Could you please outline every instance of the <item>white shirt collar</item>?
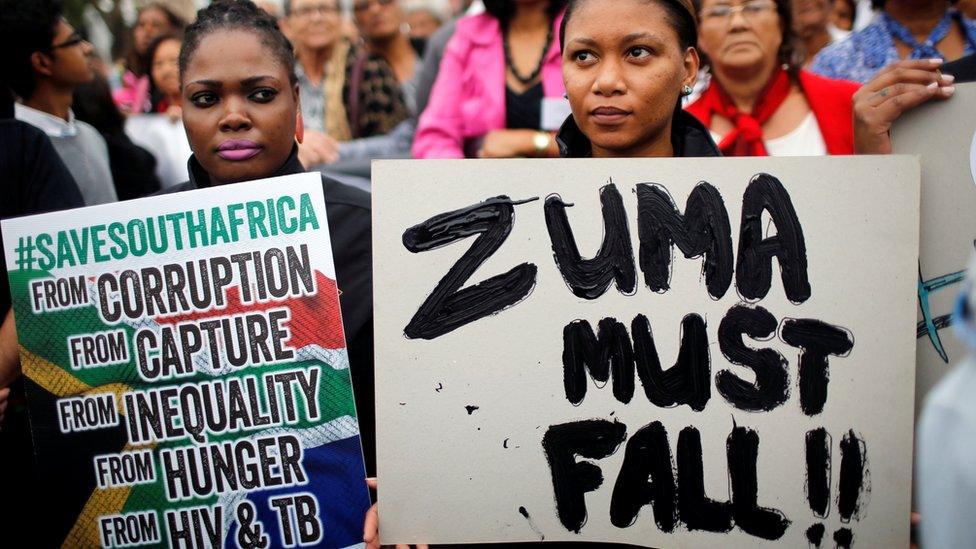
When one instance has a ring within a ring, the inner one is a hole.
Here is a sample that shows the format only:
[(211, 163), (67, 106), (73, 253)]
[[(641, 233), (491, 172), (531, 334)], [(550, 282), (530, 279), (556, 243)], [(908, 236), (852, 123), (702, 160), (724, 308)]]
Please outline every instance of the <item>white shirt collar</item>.
[(15, 118), (28, 123), (42, 130), (50, 137), (58, 137), (63, 138), (74, 137), (78, 135), (78, 129), (73, 112), (69, 108), (68, 121), (62, 119), (45, 112), (17, 103), (15, 106)]

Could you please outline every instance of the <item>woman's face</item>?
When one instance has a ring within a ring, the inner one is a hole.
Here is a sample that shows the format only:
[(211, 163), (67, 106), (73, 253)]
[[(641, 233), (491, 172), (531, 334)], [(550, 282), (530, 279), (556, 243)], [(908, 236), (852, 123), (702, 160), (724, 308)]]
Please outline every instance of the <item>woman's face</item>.
[(170, 22), (165, 12), (158, 8), (152, 7), (145, 9), (139, 13), (137, 22), (134, 28), (134, 45), (136, 52), (141, 55), (145, 55), (152, 40), (157, 37), (167, 33), (177, 30), (171, 26)]
[(215, 183), (228, 183), (268, 177), (284, 164), (292, 150), (296, 134), (296, 120), (298, 109), (298, 88), (290, 83), (288, 71), (255, 33), (242, 30), (221, 30), (204, 37), (190, 57), (182, 77), (183, 121), (191, 148), (196, 158)]
[(757, 70), (775, 64), (783, 38), (783, 30), (774, 0), (703, 0), (700, 11), (699, 46), (710, 59), (713, 67), (720, 73)]
[(581, 130), (591, 141), (594, 156), (647, 156), (663, 143), (670, 143), (671, 120), (683, 86), (694, 84), (699, 62), (696, 50), (683, 48), (674, 29), (669, 25), (666, 10), (656, 3), (645, 0), (588, 0), (578, 7), (566, 26), (562, 61), (564, 81), (574, 118)]
[(181, 43), (178, 39), (166, 39), (156, 47), (151, 64), (151, 77), (157, 88), (167, 97), (173, 97), (179, 95), (180, 89), (180, 84), (178, 66), (178, 61)]

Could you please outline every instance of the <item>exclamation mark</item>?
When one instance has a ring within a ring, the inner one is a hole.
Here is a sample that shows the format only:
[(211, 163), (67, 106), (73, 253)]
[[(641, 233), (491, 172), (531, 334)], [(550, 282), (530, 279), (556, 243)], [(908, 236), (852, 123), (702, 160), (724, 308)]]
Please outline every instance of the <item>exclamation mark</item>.
[[(852, 430), (848, 430), (840, 442), (841, 456), (840, 475), (838, 493), (838, 510), (842, 524), (849, 524), (852, 519), (857, 520), (861, 518), (864, 495), (870, 493), (870, 480), (866, 447), (865, 441)], [(834, 534), (834, 540), (838, 548), (847, 549), (851, 547), (854, 538), (853, 531), (849, 528), (840, 528)]]
[[(829, 513), (831, 470), (831, 439), (824, 427), (806, 432), (806, 454), (807, 476), (806, 495), (814, 515), (822, 519), (827, 517)], [(822, 543), (825, 532), (825, 527), (823, 523), (815, 523), (806, 532), (808, 542), (812, 545), (819, 548)]]

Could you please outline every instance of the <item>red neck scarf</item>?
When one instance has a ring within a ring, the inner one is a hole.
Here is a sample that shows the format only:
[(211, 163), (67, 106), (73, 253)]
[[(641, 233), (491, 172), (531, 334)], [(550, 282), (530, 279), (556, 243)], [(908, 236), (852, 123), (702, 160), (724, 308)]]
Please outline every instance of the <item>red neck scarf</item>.
[(724, 156), (769, 156), (763, 140), (762, 126), (780, 107), (790, 93), (791, 83), (788, 74), (781, 68), (777, 68), (755, 102), (752, 113), (740, 112), (732, 99), (713, 76), (710, 87), (703, 95), (701, 99), (703, 106), (707, 111), (706, 119), (710, 128), (713, 115), (718, 114), (733, 122), (734, 127), (721, 141), (718, 146)]

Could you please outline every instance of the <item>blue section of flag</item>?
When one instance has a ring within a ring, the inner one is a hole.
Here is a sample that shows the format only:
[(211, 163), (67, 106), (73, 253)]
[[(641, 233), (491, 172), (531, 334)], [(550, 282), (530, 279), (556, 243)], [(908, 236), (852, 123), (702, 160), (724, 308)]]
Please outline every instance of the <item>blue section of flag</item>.
[[(359, 435), (317, 447), (304, 449), (303, 465), (308, 476), (308, 485), (273, 489), (248, 494), (247, 499), (254, 504), (257, 512), (256, 520), (262, 524), (262, 530), (270, 536), (270, 548), (283, 546), (277, 510), (271, 506), (269, 500), (277, 496), (304, 493), (311, 493), (316, 497), (322, 530), (322, 539), (311, 546), (329, 548), (347, 547), (362, 542), (364, 516), (370, 505), (369, 495), (364, 480), (366, 475), (362, 457)], [(235, 509), (227, 509), (234, 516), (225, 541), (225, 548), (235, 548), (238, 529)], [(294, 523), (291, 532), (297, 536)]]

